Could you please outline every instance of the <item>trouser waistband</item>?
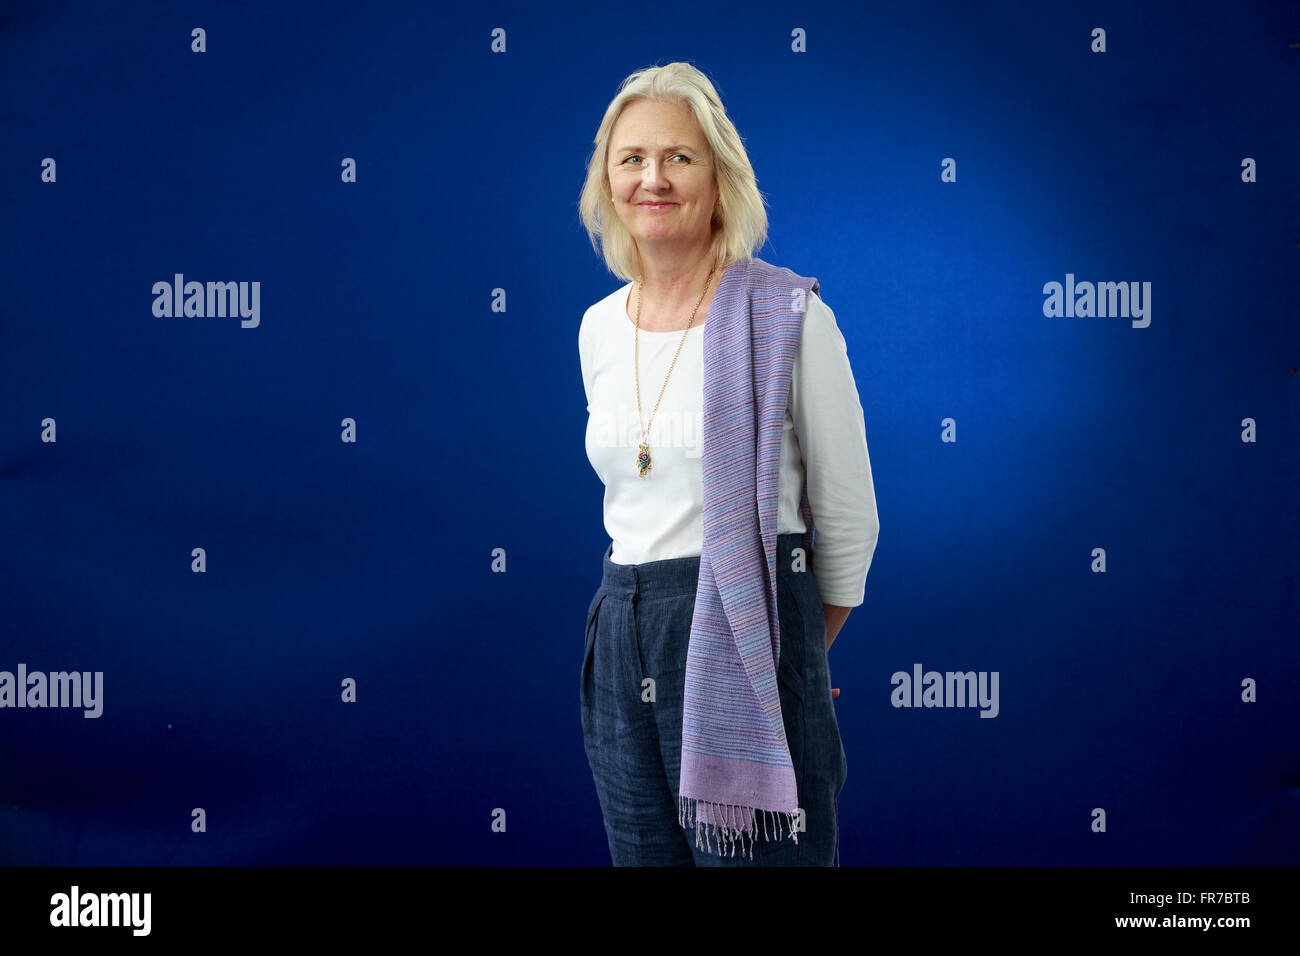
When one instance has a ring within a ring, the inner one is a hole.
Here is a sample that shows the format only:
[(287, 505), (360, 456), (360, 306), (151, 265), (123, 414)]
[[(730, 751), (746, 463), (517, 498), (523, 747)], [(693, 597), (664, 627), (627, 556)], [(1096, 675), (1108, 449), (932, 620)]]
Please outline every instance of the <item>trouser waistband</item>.
[[(610, 593), (628, 597), (642, 597), (683, 593), (693, 593), (697, 590), (700, 561), (700, 556), (673, 558), (628, 565), (614, 563), (610, 558), (613, 546), (612, 541), (604, 551), (602, 587)], [(795, 532), (777, 535), (777, 569), (790, 567), (793, 550), (797, 547), (803, 547), (804, 533)], [(809, 567), (813, 564), (809, 553), (805, 558)]]

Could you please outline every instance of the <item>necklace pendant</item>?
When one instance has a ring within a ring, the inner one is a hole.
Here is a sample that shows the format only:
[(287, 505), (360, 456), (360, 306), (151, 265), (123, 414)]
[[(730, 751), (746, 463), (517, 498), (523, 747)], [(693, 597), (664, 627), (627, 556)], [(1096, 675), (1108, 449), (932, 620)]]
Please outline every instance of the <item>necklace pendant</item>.
[(638, 458), (639, 477), (644, 478), (651, 469), (651, 462), (648, 445), (645, 441), (640, 443)]

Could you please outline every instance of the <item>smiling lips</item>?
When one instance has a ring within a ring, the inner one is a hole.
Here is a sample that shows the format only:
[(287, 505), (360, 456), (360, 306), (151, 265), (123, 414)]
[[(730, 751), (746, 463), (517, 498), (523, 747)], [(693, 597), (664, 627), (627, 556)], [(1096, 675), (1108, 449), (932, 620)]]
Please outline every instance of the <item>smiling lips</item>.
[(675, 205), (675, 203), (665, 202), (661, 202), (657, 203), (653, 202), (643, 202), (637, 204), (640, 206), (652, 210), (660, 210)]

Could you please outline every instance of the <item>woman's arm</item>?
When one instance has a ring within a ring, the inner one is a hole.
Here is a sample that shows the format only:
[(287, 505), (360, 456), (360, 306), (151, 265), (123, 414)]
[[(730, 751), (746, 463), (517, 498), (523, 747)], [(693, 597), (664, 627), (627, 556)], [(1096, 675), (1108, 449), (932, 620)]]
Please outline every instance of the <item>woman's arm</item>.
[[(832, 605), (823, 604), (826, 621), (827, 645), (828, 652), (838, 633), (848, 616), (852, 608)], [(831, 696), (833, 700), (840, 695), (840, 688), (832, 688)]]
[(826, 622), (826, 630), (827, 640), (826, 647), (828, 652), (839, 631), (853, 608), (826, 604), (823, 604)]
[(866, 444), (864, 416), (847, 353), (847, 344), (837, 326), (833, 313), (815, 293), (809, 295), (791, 386), (791, 414), (805, 468), (808, 496), (817, 530), (815, 545), (817, 582), (826, 618), (826, 645), (828, 651), (853, 608), (864, 602), (865, 581), (878, 537), (879, 527), (869, 455)]

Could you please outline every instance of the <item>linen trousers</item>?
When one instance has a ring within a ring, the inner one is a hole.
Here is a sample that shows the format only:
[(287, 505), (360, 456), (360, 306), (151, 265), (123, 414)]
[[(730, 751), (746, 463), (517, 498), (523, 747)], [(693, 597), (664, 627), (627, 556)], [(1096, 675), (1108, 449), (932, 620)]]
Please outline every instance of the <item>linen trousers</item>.
[(838, 865), (838, 798), (847, 776), (847, 765), (831, 695), (824, 614), (810, 554), (804, 571), (792, 571), (793, 549), (803, 545), (802, 533), (778, 535), (777, 558), (778, 611), (781, 639), (777, 676), (780, 702), (805, 828), (793, 841), (788, 831), (775, 840), (760, 821), (752, 850), (721, 853), (696, 846), (695, 826), (680, 825), (678, 811), (685, 669), (700, 568), (699, 556), (622, 565), (611, 562), (612, 542), (604, 551), (602, 581), (588, 608), (580, 694), (584, 743), (601, 808), (612, 861), (615, 866), (756, 866)]

